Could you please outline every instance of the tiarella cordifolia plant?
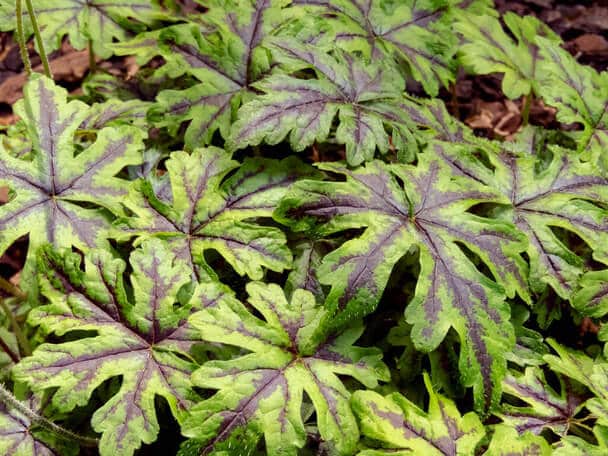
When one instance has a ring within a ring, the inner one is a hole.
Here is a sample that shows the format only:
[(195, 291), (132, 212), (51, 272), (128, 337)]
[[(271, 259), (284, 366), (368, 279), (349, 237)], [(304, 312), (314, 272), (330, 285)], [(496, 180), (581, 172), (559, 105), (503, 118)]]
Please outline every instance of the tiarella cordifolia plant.
[[(27, 238), (27, 255), (16, 281), (1, 280), (0, 453), (9, 455), (144, 454), (217, 455), (604, 455), (608, 453), (608, 283), (608, 75), (586, 67), (560, 47), (560, 38), (534, 17), (499, 16), (488, 0), (209, 0), (196, 12), (184, 13), (174, 3), (131, 0), (0, 1), (0, 30), (14, 30), (28, 68), (26, 41), (32, 34), (48, 76), (32, 73), (14, 110), (20, 120), (0, 137), (0, 187), (8, 190), (8, 199), (0, 205), (0, 255)], [(556, 108), (558, 121), (578, 127), (556, 132), (525, 124), (509, 142), (481, 139), (449, 113), (438, 93), (452, 90), (459, 68), (472, 74), (501, 73), (505, 97), (522, 100), (524, 125), (534, 98)], [(73, 96), (52, 81), (46, 51), (56, 50), (65, 38), (77, 49), (89, 48), (92, 66), (81, 95)], [(143, 67), (128, 83), (95, 70), (96, 59), (132, 54)], [(576, 333), (583, 319), (600, 328), (581, 345)]]

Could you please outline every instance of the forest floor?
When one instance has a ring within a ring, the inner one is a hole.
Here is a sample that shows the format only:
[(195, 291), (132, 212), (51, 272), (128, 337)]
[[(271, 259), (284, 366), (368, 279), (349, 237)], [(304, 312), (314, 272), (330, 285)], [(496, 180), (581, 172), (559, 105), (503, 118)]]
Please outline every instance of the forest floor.
[[(500, 12), (512, 11), (520, 15), (532, 14), (542, 20), (564, 39), (566, 49), (574, 55), (579, 62), (590, 65), (599, 70), (606, 70), (608, 66), (608, 0), (595, 1), (523, 0), (494, 0)], [(508, 100), (501, 91), (501, 78), (493, 75), (472, 77), (461, 72), (452, 91), (443, 90), (442, 95), (451, 113), (473, 128), (480, 135), (493, 138), (508, 138), (518, 131), (522, 122), (521, 112), (522, 100)], [(26, 78), (18, 47), (11, 34), (0, 32), (0, 129), (17, 121), (10, 106), (20, 98)], [(87, 50), (76, 51), (66, 41), (60, 49), (49, 56), (54, 79), (74, 94), (80, 93), (89, 72), (91, 64)], [(27, 240), (21, 240), (10, 248), (0, 259), (0, 275), (16, 283), (27, 247)], [(114, 57), (107, 60), (97, 60), (96, 68), (127, 80), (134, 77), (140, 70), (133, 57)], [(555, 110), (539, 101), (535, 101), (530, 112), (530, 123), (555, 128), (560, 127), (555, 118)], [(34, 70), (41, 71), (40, 60), (30, 42), (30, 56)], [(182, 0), (188, 10), (194, 11), (201, 8), (192, 0)], [(0, 188), (0, 204), (6, 201), (7, 195), (6, 189)]]

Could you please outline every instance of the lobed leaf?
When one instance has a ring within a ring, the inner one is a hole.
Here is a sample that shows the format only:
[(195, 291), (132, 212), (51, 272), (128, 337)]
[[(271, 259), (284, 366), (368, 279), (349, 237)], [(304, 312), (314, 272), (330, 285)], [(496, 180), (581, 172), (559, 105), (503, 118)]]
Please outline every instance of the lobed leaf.
[(549, 445), (543, 437), (535, 435), (529, 432), (521, 432), (515, 429), (505, 425), (496, 425), (493, 436), (489, 446), (483, 456), (549, 456), (553, 454)]
[(55, 388), (52, 400), (58, 411), (69, 412), (88, 403), (94, 390), (107, 380), (120, 377), (122, 381), (115, 394), (92, 415), (91, 423), (94, 430), (102, 434), (99, 447), (101, 455), (131, 455), (143, 443), (151, 443), (156, 439), (159, 431), (154, 402), (156, 396), (164, 397), (178, 420), (197, 397), (191, 388), (190, 375), (196, 366), (188, 354), (190, 347), (201, 340), (187, 322), (190, 313), (221, 300), (225, 290), (214, 284), (200, 284), (191, 295), (182, 293), (185, 287), (190, 287), (192, 271), (186, 263), (175, 257), (167, 245), (159, 240), (149, 240), (131, 254), (129, 280), (124, 280), (126, 264), (105, 251), (95, 250), (85, 256), (83, 265), (79, 254), (69, 252), (57, 253), (49, 247), (42, 248), (39, 256), (42, 291), (50, 303), (30, 311), (29, 323), (41, 327), (45, 333), (61, 337), (72, 335), (63, 341), (45, 343), (37, 347), (32, 356), (23, 359), (12, 371), (15, 378), (30, 385), (35, 392)]
[(96, 138), (93, 144), (81, 146), (73, 137), (88, 113), (88, 106), (78, 101), (66, 102), (67, 92), (45, 77), (35, 76), (24, 88), (25, 99), (14, 107), (16, 112), (24, 121), (33, 148), (29, 158), (14, 157), (0, 146), (0, 184), (9, 187), (9, 201), (0, 207), (0, 253), (4, 253), (9, 246), (22, 236), (29, 235), (30, 245), (25, 271), (31, 271), (34, 265), (33, 255), (39, 245), (49, 242), (59, 247), (76, 246), (83, 250), (92, 247), (106, 245), (104, 235), (109, 227), (109, 218), (103, 208), (120, 212), (120, 202), (127, 192), (128, 182), (117, 176), (124, 167), (140, 163), (143, 144), (143, 134), (140, 130), (125, 126), (105, 128), (96, 132)]
[[(80, 50), (86, 48), (91, 41), (93, 52), (103, 58), (108, 58), (113, 54), (111, 46), (114, 40), (123, 41), (137, 31), (141, 31), (158, 20), (161, 16), (161, 9), (157, 0), (88, 0), (84, 2), (80, 0), (37, 0), (34, 7), (41, 32), (41, 36), (46, 50), (51, 51), (58, 49), (61, 45), (63, 38), (67, 35), (73, 47)], [(0, 31), (14, 30), (16, 21), (15, 5), (8, 1), (2, 1), (0, 5)], [(28, 34), (32, 34), (28, 13), (24, 7), (23, 22), (27, 28)]]
[(542, 59), (547, 58), (539, 50), (536, 41), (537, 36), (544, 37), (547, 41), (558, 43), (560, 39), (548, 26), (533, 16), (521, 17), (511, 12), (506, 12), (502, 17), (511, 35), (508, 35), (497, 18), (486, 15), (468, 14), (461, 12), (455, 25), (456, 29), (463, 38), (464, 42), (459, 48), (460, 59), (465, 68), (474, 74), (503, 73), (504, 77), (502, 81), (502, 89), (506, 96), (512, 99), (533, 94), (538, 92), (537, 84), (542, 75)]
[(193, 380), (198, 387), (218, 390), (214, 395), (194, 407), (182, 430), (185, 435), (197, 439), (201, 445), (201, 454), (208, 454), (235, 432), (242, 432), (243, 428), (265, 436), (266, 447), (269, 454), (296, 455), (305, 444), (306, 436), (302, 415), (303, 393), (307, 394), (315, 409), (318, 429), (322, 439), (335, 445), (338, 454), (353, 454), (359, 435), (358, 428), (349, 403), (350, 394), (340, 377), (352, 377), (371, 389), (376, 387), (378, 380), (388, 381), (388, 370), (382, 362), (379, 349), (352, 346), (364, 330), (360, 324), (355, 324), (342, 333), (324, 340), (318, 337), (319, 322), (325, 310), (315, 303), (312, 293), (301, 289), (294, 291), (289, 303), (279, 285), (254, 282), (247, 285), (249, 297), (248, 303), (260, 316), (253, 315), (250, 309), (235, 299), (224, 301), (214, 308), (208, 308), (192, 316), (191, 323), (200, 330), (204, 341), (241, 347), (246, 353), (229, 360), (209, 361), (194, 373)]
[[(331, 325), (335, 327), (356, 316), (364, 315), (374, 310), (396, 262), (416, 245), (420, 250), (420, 272), (414, 298), (406, 310), (406, 320), (414, 325), (412, 336), (417, 348), (426, 351), (435, 350), (451, 327), (456, 329), (462, 343), (460, 366), (464, 384), (474, 386), (476, 406), (484, 410), (497, 402), (505, 364), (504, 355), (511, 349), (514, 339), (504, 295), (525, 294), (525, 275), (518, 254), (522, 247), (522, 239), (511, 224), (474, 215), (466, 210), (480, 203), (504, 203), (504, 198), (469, 179), (460, 179), (451, 175), (446, 165), (426, 154), (421, 154), (417, 167), (389, 165), (376, 161), (354, 171), (340, 164), (321, 164), (319, 168), (346, 176), (346, 182), (300, 181), (294, 184), (275, 212), (276, 219), (298, 231), (314, 229), (320, 236), (351, 229), (366, 228), (361, 235), (345, 243), (325, 257), (319, 271), (321, 282), (332, 286), (326, 304), (331, 320)], [(479, 271), (467, 254), (467, 249), (474, 253), (490, 270), (496, 281), (491, 280)]]
[(399, 393), (393, 393), (385, 397), (373, 391), (358, 391), (353, 394), (352, 403), (353, 409), (360, 423), (362, 434), (373, 442), (376, 449), (365, 449), (357, 454), (361, 456), (372, 456), (422, 454), (431, 456), (442, 455), (457, 455), (474, 454), (475, 448), (486, 433), (479, 418), (473, 411), (462, 416), (453, 401), (442, 396), (434, 391), (429, 375), (425, 374), (424, 380), (429, 396), (428, 414)]
[[(122, 220), (120, 224), (124, 228), (117, 236), (136, 236), (139, 241), (153, 237), (160, 237), (168, 240), (177, 256), (187, 262), (200, 277), (208, 274), (215, 275), (207, 265), (203, 255), (204, 250), (216, 249), (238, 273), (256, 279), (262, 278), (264, 267), (277, 271), (290, 267), (292, 258), (283, 233), (277, 228), (261, 225), (254, 220), (263, 217), (270, 217), (274, 208), (290, 184), (301, 176), (313, 176), (313, 170), (294, 158), (277, 161), (266, 159), (247, 159), (241, 166), (220, 148), (196, 149), (191, 155), (184, 152), (173, 152), (165, 164), (171, 189), (163, 193), (155, 191), (150, 181), (136, 181), (124, 203), (131, 216)], [(229, 178), (226, 174), (236, 170)]]

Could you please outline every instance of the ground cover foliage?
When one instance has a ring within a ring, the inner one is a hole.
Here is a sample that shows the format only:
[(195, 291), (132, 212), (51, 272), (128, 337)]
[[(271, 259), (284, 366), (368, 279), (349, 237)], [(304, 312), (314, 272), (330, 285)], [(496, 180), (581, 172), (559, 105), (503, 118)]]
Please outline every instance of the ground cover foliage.
[[(536, 18), (497, 13), (490, 0), (208, 0), (187, 13), (168, 1), (37, 1), (38, 51), (56, 49), (64, 39), (94, 56), (134, 55), (142, 69), (128, 82), (92, 71), (79, 94), (71, 95), (47, 76), (32, 73), (14, 110), (20, 119), (0, 136), (0, 185), (8, 190), (8, 200), (0, 206), (0, 255), (27, 238), (27, 256), (16, 282), (2, 281), (0, 453), (15, 455), (122, 455), (143, 454), (216, 455), (605, 455), (608, 451), (608, 240), (608, 74), (583, 65), (560, 46), (560, 38)], [(438, 93), (452, 88), (458, 71), (474, 74), (500, 73), (505, 96), (522, 102), (524, 125), (505, 141), (482, 138), (450, 114)], [(551, 130), (526, 122), (535, 99), (555, 108), (563, 128)], [(13, 31), (19, 17), (13, 1), (0, 0), (0, 30)], [(23, 36), (34, 34), (29, 14), (23, 9)]]

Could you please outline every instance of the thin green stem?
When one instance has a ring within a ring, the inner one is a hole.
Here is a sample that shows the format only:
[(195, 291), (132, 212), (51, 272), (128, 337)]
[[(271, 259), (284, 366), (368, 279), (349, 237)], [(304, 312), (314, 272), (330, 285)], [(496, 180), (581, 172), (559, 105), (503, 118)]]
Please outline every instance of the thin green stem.
[(16, 18), (17, 32), (16, 37), (25, 71), (28, 76), (30, 76), (32, 72), (25, 36), (23, 25), (23, 17), (22, 0), (16, 0), (15, 8), (16, 14)]
[(45, 429), (66, 440), (77, 442), (83, 446), (92, 447), (97, 447), (99, 443), (98, 439), (82, 436), (60, 426), (54, 423), (37, 413), (15, 397), (4, 385), (0, 384), (0, 400), (9, 406), (14, 408), (24, 415), (33, 423), (40, 426)]
[(32, 0), (25, 0), (28, 12), (34, 33), (36, 43), (38, 50), (42, 63), (45, 75), (50, 78), (52, 78), (52, 75), (47, 55), (43, 44), (41, 35), (34, 9), (33, 7)]
[(8, 293), (22, 301), (27, 299), (27, 295), (18, 287), (9, 281), (4, 278), (0, 276), (0, 289)]
[(0, 296), (0, 306), (7, 317), (10, 321), (13, 331), (16, 337), (22, 353), (24, 356), (28, 356), (32, 353), (30, 344), (27, 338), (21, 329), (20, 325), (18, 324), (12, 311), (6, 303), (4, 299)]

